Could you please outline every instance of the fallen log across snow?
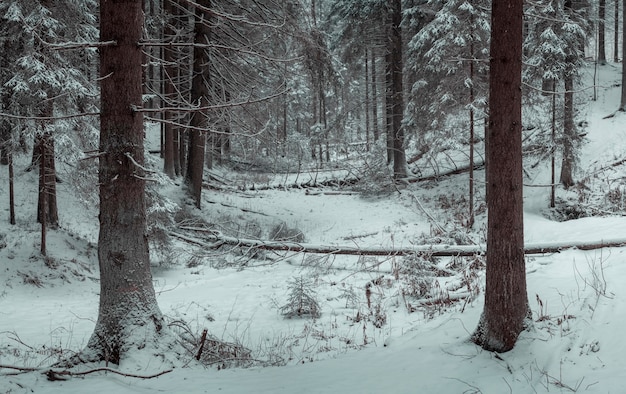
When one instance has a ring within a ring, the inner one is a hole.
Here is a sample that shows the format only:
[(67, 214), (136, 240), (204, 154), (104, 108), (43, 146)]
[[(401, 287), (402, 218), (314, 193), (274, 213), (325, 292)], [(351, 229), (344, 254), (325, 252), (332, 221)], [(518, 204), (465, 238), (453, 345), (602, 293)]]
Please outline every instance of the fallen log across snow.
[[(334, 245), (323, 245), (282, 241), (276, 241), (240, 238), (226, 236), (217, 231), (195, 227), (180, 227), (182, 231), (202, 233), (201, 239), (177, 232), (169, 232), (173, 236), (205, 248), (214, 249), (223, 245), (227, 245), (246, 248), (279, 251), (286, 251), (304, 253), (344, 255), (367, 256), (394, 256), (423, 255), (437, 257), (472, 256), (485, 254), (486, 245), (445, 245), (441, 244), (425, 245), (419, 245), (398, 248), (346, 246)], [(557, 253), (568, 249), (591, 250), (609, 247), (619, 247), (626, 246), (626, 239), (617, 239), (613, 240), (588, 242), (551, 242), (526, 244), (525, 254), (544, 254)]]

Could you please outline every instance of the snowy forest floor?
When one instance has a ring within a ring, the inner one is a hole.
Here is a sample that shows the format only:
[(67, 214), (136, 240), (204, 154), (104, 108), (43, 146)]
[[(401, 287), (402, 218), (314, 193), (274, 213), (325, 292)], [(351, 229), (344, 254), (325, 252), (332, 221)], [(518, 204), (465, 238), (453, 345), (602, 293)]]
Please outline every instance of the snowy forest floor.
[[(483, 258), (376, 257), (309, 254), (265, 251), (227, 246), (209, 249), (174, 237), (168, 251), (160, 254), (156, 242), (153, 254), (153, 276), (159, 304), (172, 329), (197, 345), (204, 328), (213, 340), (222, 344), (202, 366), (187, 355), (173, 371), (152, 379), (137, 379), (103, 371), (52, 383), (39, 371), (24, 373), (6, 368), (0, 369), (0, 393), (176, 393), (525, 393), (568, 392), (623, 393), (626, 377), (623, 361), (626, 345), (620, 333), (626, 326), (626, 248), (607, 248), (587, 251), (573, 250), (527, 257), (528, 296), (535, 326), (522, 334), (514, 350), (502, 355), (484, 351), (467, 340), (482, 313), (484, 278)], [(204, 234), (180, 228), (199, 227), (246, 239), (283, 239), (317, 245), (365, 248), (399, 248), (425, 244), (483, 244), (486, 231), (482, 187), (478, 186), (477, 220), (471, 232), (462, 227), (466, 208), (467, 173), (434, 181), (415, 183), (384, 193), (362, 191), (340, 194), (338, 188), (245, 190), (206, 188), (201, 212), (191, 206), (181, 187), (168, 181), (155, 187), (162, 208), (151, 214), (179, 211), (168, 231), (199, 241)], [(81, 350), (93, 330), (98, 306), (97, 213), (92, 194), (77, 194), (70, 181), (58, 184), (60, 229), (48, 233), (48, 257), (39, 254), (39, 228), (36, 223), (37, 173), (24, 171), (29, 156), (19, 156), (16, 171), (18, 225), (0, 227), (0, 366), (44, 368)], [(626, 158), (626, 114), (603, 119), (619, 106), (619, 73), (613, 65), (601, 68), (598, 101), (591, 101), (587, 90), (578, 117), (586, 126), (577, 175), (587, 189), (557, 193), (561, 201), (569, 201), (568, 212), (603, 214), (561, 222), (549, 219), (556, 215), (548, 209), (549, 187), (525, 188), (525, 237), (527, 243), (580, 243), (626, 238), (624, 163), (613, 165)], [(321, 315), (285, 318), (290, 300), (299, 284), (316, 300)], [(213, 172), (236, 186), (282, 183), (289, 175), (241, 174), (217, 169)], [(128, 373), (147, 376), (171, 368), (152, 359), (132, 356), (116, 369)], [(527, 185), (550, 184), (548, 159), (536, 166), (526, 162)], [(0, 170), (0, 201), (8, 202), (7, 170)], [(317, 176), (337, 176), (331, 172)]]

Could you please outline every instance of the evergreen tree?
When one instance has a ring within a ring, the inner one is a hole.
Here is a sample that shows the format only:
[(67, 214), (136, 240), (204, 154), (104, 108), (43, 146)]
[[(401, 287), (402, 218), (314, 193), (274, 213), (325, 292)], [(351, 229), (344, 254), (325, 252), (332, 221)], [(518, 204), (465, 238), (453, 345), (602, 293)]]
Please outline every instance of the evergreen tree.
[(486, 281), (484, 310), (471, 340), (488, 351), (505, 352), (513, 348), (519, 335), (526, 325), (529, 314), (524, 256), (522, 157), (522, 77), (523, 0), (513, 0), (505, 2), (494, 1), (492, 7), (490, 53), (490, 67), (488, 159), (490, 164), (488, 168), (488, 216)]

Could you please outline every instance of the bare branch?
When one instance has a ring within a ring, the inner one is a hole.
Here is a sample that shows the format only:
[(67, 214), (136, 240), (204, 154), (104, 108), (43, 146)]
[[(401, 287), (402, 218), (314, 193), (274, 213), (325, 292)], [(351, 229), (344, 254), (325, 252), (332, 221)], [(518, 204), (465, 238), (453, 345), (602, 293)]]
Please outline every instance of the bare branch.
[(7, 113), (0, 113), (0, 118), (7, 118), (25, 120), (53, 121), (56, 120), (71, 119), (80, 117), (93, 116), (99, 116), (101, 112), (85, 112), (87, 113), (74, 114), (70, 115), (58, 116), (45, 117), (16, 115)]
[(69, 50), (89, 48), (97, 48), (117, 45), (117, 41), (93, 42), (86, 42), (82, 43), (74, 42), (69, 42), (61, 44), (54, 44), (43, 41), (41, 41), (49, 47), (54, 50)]
[(215, 9), (203, 6), (192, 0), (181, 0), (189, 5), (210, 15), (226, 20), (234, 22), (242, 23), (253, 26), (260, 27), (266, 27), (276, 29), (280, 28), (284, 23), (284, 21), (281, 25), (277, 25), (260, 22), (256, 22), (248, 20), (246, 16), (240, 15), (235, 15), (222, 12), (215, 10)]
[(134, 108), (134, 111), (145, 113), (159, 113), (167, 111), (176, 112), (188, 112), (209, 111), (242, 106), (264, 102), (283, 95), (288, 91), (286, 89), (277, 93), (267, 96), (262, 97), (258, 99), (235, 102), (229, 102), (222, 104), (211, 105), (202, 107), (181, 108), (177, 107), (148, 108)]
[(301, 56), (284, 59), (271, 57), (242, 47), (236, 47), (213, 43), (206, 44), (178, 42), (171, 42), (167, 43), (151, 41), (144, 41), (139, 43), (140, 46), (165, 47), (186, 47), (209, 48), (213, 48), (233, 51), (261, 58), (268, 61), (277, 62), (292, 62), (300, 60), (304, 57)]

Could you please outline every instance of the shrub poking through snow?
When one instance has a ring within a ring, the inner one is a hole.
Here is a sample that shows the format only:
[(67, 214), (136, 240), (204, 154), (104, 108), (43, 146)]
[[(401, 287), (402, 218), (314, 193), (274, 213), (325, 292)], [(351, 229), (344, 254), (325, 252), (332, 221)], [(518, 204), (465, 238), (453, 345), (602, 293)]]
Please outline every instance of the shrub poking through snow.
[(290, 293), (287, 303), (280, 308), (280, 311), (283, 316), (288, 318), (297, 317), (303, 317), (308, 316), (314, 318), (318, 318), (321, 314), (321, 310), (316, 298), (316, 294), (312, 287), (312, 282), (301, 276), (299, 277), (295, 277), (289, 281), (288, 286)]
[(273, 241), (283, 241), (300, 243), (305, 241), (304, 235), (302, 231), (296, 228), (289, 227), (286, 223), (279, 223), (270, 231), (269, 238)]

